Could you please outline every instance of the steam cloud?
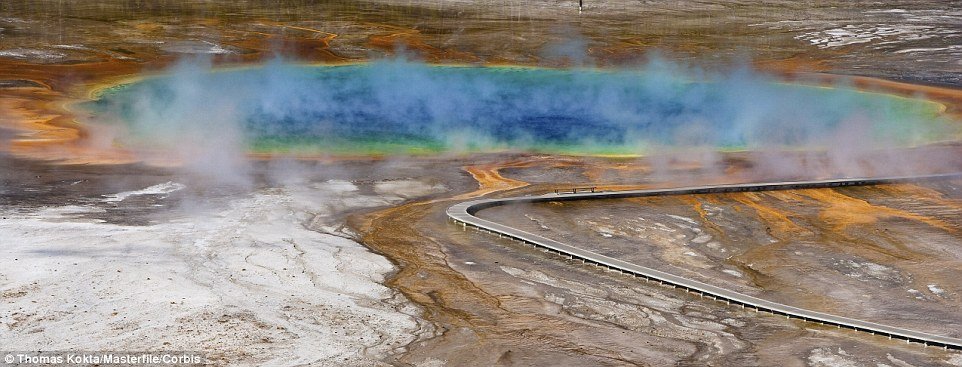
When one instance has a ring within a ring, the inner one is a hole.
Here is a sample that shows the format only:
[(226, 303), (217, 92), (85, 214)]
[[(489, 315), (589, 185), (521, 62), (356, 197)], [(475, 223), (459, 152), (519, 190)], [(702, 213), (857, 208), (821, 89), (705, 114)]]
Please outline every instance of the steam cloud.
[(405, 153), (419, 149), (454, 152), (499, 150), (598, 153), (675, 154), (710, 166), (720, 159), (716, 153), (721, 148), (771, 151), (772, 160), (762, 165), (775, 175), (797, 170), (801, 167), (782, 167), (778, 157), (785, 150), (810, 150), (826, 155), (817, 163), (849, 176), (874, 171), (869, 156), (884, 158), (887, 149), (927, 143), (950, 132), (931, 104), (888, 96), (879, 96), (842, 89), (788, 86), (745, 67), (725, 74), (713, 74), (656, 59), (639, 69), (602, 71), (507, 68), (468, 68), (431, 66), (399, 59), (378, 61), (365, 65), (315, 68), (276, 61), (258, 69), (213, 72), (206, 61), (184, 61), (173, 68), (169, 74), (109, 92), (95, 107), (104, 116), (113, 116), (129, 129), (125, 144), (155, 154), (172, 155), (200, 172), (235, 176), (247, 169), (243, 154), (251, 149), (288, 151), (306, 147), (332, 153), (366, 150), (381, 153)]

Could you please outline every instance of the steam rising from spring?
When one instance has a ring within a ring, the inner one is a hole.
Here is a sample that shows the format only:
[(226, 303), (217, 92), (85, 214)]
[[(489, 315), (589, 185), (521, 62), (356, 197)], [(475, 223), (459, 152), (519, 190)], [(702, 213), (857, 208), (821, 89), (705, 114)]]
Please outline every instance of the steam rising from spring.
[(746, 68), (725, 74), (712, 74), (657, 60), (636, 70), (616, 70), (461, 67), (433, 66), (401, 60), (386, 60), (361, 65), (313, 67), (274, 62), (260, 68), (212, 72), (206, 63), (183, 62), (166, 75), (107, 91), (94, 108), (104, 116), (113, 116), (129, 129), (123, 143), (149, 151), (173, 151), (203, 168), (210, 166), (204, 160), (228, 161), (225, 169), (235, 170), (244, 151), (301, 152), (332, 154), (405, 154), (430, 152), (523, 151), (576, 154), (650, 154), (665, 151), (716, 151), (720, 149), (793, 149), (836, 150), (843, 155), (930, 142), (951, 131), (938, 114), (938, 105), (925, 101), (850, 90), (782, 84)]

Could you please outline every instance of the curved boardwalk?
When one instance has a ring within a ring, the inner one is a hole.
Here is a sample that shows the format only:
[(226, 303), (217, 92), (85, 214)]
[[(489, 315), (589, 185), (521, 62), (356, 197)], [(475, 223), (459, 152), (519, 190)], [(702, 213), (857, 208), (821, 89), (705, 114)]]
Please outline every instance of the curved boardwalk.
[(627, 262), (569, 245), (535, 234), (479, 218), (473, 214), (480, 210), (496, 206), (523, 203), (675, 195), (721, 193), (778, 190), (822, 188), (862, 185), (870, 185), (962, 177), (962, 173), (937, 175), (825, 180), (686, 187), (682, 188), (554, 194), (493, 199), (481, 199), (457, 204), (447, 209), (449, 218), (461, 224), (527, 243), (564, 256), (625, 273), (651, 281), (655, 281), (727, 303), (797, 319), (842, 327), (917, 343), (949, 349), (962, 350), (962, 339), (953, 338), (904, 329), (795, 307), (766, 300)]

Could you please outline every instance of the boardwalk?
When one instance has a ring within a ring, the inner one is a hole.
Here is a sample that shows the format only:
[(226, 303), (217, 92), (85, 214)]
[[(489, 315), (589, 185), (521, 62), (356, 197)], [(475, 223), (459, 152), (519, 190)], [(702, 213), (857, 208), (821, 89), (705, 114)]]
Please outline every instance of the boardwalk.
[(521, 241), (573, 259), (579, 259), (587, 263), (676, 287), (734, 305), (802, 320), (851, 329), (941, 348), (962, 350), (962, 339), (953, 338), (911, 330), (799, 308), (762, 299), (620, 260), (477, 217), (475, 213), (483, 209), (498, 206), (522, 203), (676, 195), (823, 188), (862, 185), (871, 185), (962, 177), (962, 174), (943, 174), (939, 175), (826, 180), (705, 186), (664, 189), (638, 190), (603, 192), (581, 192), (528, 196), (494, 199), (481, 199), (457, 204), (446, 210), (449, 218), (464, 226), (469, 226), (501, 236)]

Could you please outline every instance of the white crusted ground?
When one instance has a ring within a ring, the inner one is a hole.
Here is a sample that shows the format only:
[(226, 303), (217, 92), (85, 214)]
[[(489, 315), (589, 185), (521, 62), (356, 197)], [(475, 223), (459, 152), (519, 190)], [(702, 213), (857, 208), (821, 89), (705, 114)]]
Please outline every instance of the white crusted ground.
[[(404, 193), (393, 193), (385, 186), (380, 187), (381, 195), (361, 195), (350, 182), (325, 182), (306, 187), (262, 190), (233, 200), (228, 207), (182, 214), (178, 219), (150, 226), (124, 226), (85, 220), (69, 213), (97, 209), (85, 207), (50, 208), (26, 214), (6, 212), (0, 226), (0, 337), (6, 350), (185, 350), (209, 352), (209, 358), (234, 365), (372, 365), (431, 329), (418, 319), (419, 309), (381, 283), (393, 265), (352, 240), (307, 229), (312, 222), (333, 230), (332, 211), (399, 202), (416, 184), (399, 185)], [(171, 184), (109, 196), (107, 201), (148, 194), (168, 194), (180, 184)]]

